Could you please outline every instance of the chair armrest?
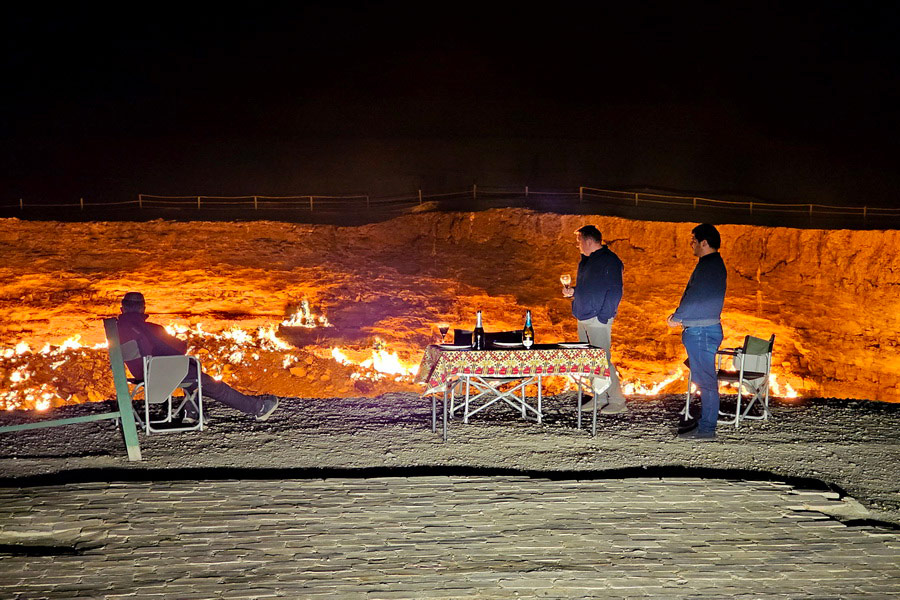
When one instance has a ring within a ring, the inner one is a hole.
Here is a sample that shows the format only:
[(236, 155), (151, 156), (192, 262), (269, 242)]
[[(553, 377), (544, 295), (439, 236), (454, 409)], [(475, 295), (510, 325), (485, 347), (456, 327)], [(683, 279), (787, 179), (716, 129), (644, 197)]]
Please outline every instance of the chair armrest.
[(741, 353), (742, 348), (722, 348), (717, 351), (717, 354), (735, 356)]

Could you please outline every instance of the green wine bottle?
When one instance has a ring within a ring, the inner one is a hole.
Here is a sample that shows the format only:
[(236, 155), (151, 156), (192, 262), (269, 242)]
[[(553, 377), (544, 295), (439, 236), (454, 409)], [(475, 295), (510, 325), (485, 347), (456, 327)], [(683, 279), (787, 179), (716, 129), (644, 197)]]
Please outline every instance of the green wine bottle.
[(485, 336), (482, 321), (482, 315), (481, 311), (477, 311), (476, 324), (472, 336), (472, 349), (477, 350), (483, 350), (485, 345)]
[(526, 314), (525, 325), (522, 332), (522, 343), (526, 349), (531, 347), (534, 342), (534, 330), (532, 324), (532, 320), (531, 311), (527, 309)]

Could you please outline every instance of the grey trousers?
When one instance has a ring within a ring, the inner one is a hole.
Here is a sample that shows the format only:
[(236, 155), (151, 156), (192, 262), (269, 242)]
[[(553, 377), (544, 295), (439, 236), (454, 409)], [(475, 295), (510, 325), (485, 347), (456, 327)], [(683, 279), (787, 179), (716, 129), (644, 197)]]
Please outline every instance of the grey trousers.
[[(204, 372), (201, 372), (201, 378), (204, 398), (208, 397), (237, 410), (249, 414), (258, 414), (263, 402), (260, 398), (248, 396), (242, 393), (223, 382), (216, 380)], [(196, 368), (192, 362), (186, 381), (196, 379)], [(196, 385), (192, 385), (192, 390), (196, 388)]]
[(597, 317), (587, 320), (577, 320), (578, 341), (587, 342), (593, 346), (602, 348), (606, 351), (609, 362), (610, 376), (610, 384), (607, 390), (598, 396), (600, 400), (607, 399), (609, 404), (615, 406), (623, 406), (626, 400), (622, 392), (618, 375), (612, 361), (611, 348), (611, 331), (614, 319), (609, 319), (607, 324), (601, 323)]

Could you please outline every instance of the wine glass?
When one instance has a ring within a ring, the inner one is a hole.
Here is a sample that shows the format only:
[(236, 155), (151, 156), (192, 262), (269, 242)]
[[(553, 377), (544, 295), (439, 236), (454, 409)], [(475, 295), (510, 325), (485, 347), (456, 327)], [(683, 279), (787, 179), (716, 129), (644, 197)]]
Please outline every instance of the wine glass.
[(566, 273), (560, 276), (560, 281), (563, 286), (567, 289), (568, 289), (571, 283), (571, 278), (570, 274)]
[(441, 343), (445, 342), (447, 332), (449, 331), (450, 325), (445, 322), (441, 322), (437, 325), (439, 331), (441, 335)]

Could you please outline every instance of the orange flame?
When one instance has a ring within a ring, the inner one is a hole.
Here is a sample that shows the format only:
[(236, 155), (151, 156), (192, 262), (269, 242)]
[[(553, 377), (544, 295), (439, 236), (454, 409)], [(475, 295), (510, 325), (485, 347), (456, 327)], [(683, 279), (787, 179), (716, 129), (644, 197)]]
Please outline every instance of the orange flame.
[[(276, 367), (271, 377), (278, 378), (278, 366), (285, 374), (308, 371), (307, 367), (300, 365), (295, 369), (302, 357), (312, 355), (351, 368), (350, 380), (410, 384), (418, 371), (418, 360), (411, 362), (403, 359), (380, 338), (375, 338), (374, 344), (367, 348), (309, 346), (298, 350), (279, 335), (279, 327), (333, 327), (326, 316), (313, 314), (305, 297), (296, 312), (282, 321), (250, 329), (233, 326), (216, 333), (208, 332), (202, 323), (191, 324), (171, 323), (164, 326), (167, 332), (189, 342), (189, 354), (200, 354), (204, 369), (214, 378), (235, 380), (248, 370), (260, 372)], [(99, 380), (96, 368), (106, 362), (105, 353), (99, 353), (108, 346), (106, 342), (84, 347), (78, 334), (55, 345), (47, 342), (37, 353), (24, 340), (11, 348), (0, 349), (0, 381), (7, 389), (0, 391), (0, 409), (12, 410), (21, 408), (43, 410), (58, 404), (101, 400), (109, 397), (108, 383), (103, 383), (102, 376), (109, 380), (110, 375), (104, 372)], [(633, 396), (653, 396), (663, 392), (669, 385), (685, 376), (683, 369), (679, 368), (657, 382), (623, 378), (623, 392)], [(779, 381), (773, 373), (769, 378), (772, 396), (795, 398), (800, 394), (786, 381)], [(86, 364), (80, 368), (82, 380), (64, 385), (60, 382), (70, 376), (74, 367)], [(567, 380), (557, 385), (564, 391), (572, 389), (572, 383)]]
[(345, 349), (335, 347), (331, 349), (330, 355), (339, 364), (359, 367), (362, 371), (350, 376), (357, 378), (367, 376), (371, 379), (378, 380), (391, 376), (394, 381), (411, 381), (418, 371), (418, 364), (404, 364), (395, 352), (388, 352), (384, 347), (384, 342), (377, 338), (369, 356), (362, 360), (355, 360), (350, 357)]
[(684, 374), (683, 369), (679, 368), (675, 372), (656, 384), (649, 384), (642, 382), (639, 378), (631, 382), (623, 382), (622, 387), (624, 394), (646, 396), (653, 396), (657, 395), (670, 384), (681, 379)]

